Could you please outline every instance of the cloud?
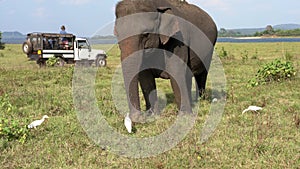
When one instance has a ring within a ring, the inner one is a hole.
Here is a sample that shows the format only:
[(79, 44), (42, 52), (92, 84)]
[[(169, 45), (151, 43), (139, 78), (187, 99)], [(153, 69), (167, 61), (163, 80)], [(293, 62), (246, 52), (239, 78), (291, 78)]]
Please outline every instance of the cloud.
[[(17, 12), (13, 9), (9, 11), (8, 14), (9, 15), (13, 15)], [(1, 3), (1, 2), (0, 1), (0, 3)]]
[(92, 1), (93, 0), (62, 0), (61, 3), (61, 4), (65, 4), (78, 5), (86, 4)]
[(41, 3), (45, 2), (45, 0), (33, 0), (37, 3)]
[(43, 18), (47, 16), (46, 9), (42, 7), (35, 9), (34, 13), (32, 14), (35, 16), (41, 18)]
[(190, 3), (197, 5), (201, 7), (208, 8), (212, 8), (218, 10), (226, 11), (230, 10), (230, 6), (229, 3), (226, 3), (226, 0), (186, 0)]

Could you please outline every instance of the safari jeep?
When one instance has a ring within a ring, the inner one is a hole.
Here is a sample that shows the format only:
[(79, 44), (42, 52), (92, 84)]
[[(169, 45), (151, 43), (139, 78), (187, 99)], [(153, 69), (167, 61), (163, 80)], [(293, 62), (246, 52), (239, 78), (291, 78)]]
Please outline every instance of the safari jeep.
[(54, 57), (59, 59), (59, 63), (62, 67), (66, 63), (70, 64), (73, 63), (86, 63), (90, 65), (94, 63), (98, 67), (102, 67), (106, 66), (106, 60), (107, 56), (105, 51), (92, 49), (87, 39), (83, 38), (76, 38), (76, 36), (72, 34), (43, 33), (28, 33), (25, 41), (22, 46), (23, 51), (29, 59), (34, 60), (41, 66), (45, 65), (48, 59)]

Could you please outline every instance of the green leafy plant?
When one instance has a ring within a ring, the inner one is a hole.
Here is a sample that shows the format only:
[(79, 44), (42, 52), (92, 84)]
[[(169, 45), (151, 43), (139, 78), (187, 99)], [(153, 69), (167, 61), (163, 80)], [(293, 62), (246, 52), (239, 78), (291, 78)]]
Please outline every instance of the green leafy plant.
[(241, 52), (241, 56), (243, 61), (249, 60), (248, 59), (248, 55), (249, 55), (247, 50), (243, 50), (245, 51)]
[(257, 49), (255, 49), (255, 53), (252, 55), (251, 59), (258, 59), (258, 53)]
[(228, 52), (224, 49), (226, 48), (222, 47), (220, 52), (219, 53), (219, 57), (222, 58), (227, 58), (228, 56)]
[(14, 120), (10, 120), (6, 118), (0, 118), (0, 136), (2, 139), (6, 139), (8, 141), (17, 140), (21, 143), (25, 143), (25, 142), (27, 138), (29, 130), (25, 127), (27, 126), (22, 126), (19, 121)]
[(258, 71), (255, 78), (249, 80), (249, 85), (253, 87), (261, 84), (265, 84), (271, 82), (278, 82), (289, 79), (293, 78), (296, 75), (296, 71), (293, 66), (292, 62), (288, 61), (280, 60), (281, 59), (277, 59), (273, 61), (262, 66)]
[(6, 94), (2, 95), (4, 96), (0, 96), (0, 110), (1, 114), (8, 114), (13, 111), (14, 107), (13, 106), (10, 102), (9, 100), (9, 96)]
[(227, 58), (228, 56), (228, 52), (224, 49), (226, 48), (222, 47), (218, 54), (220, 58)]
[(230, 53), (222, 46), (220, 50), (218, 50), (216, 47), (216, 51), (218, 51), (217, 53), (219, 57), (219, 58), (229, 60), (233, 60), (234, 59), (234, 55), (233, 55)]
[(55, 57), (51, 57), (46, 61), (46, 65), (50, 67), (54, 67), (59, 61), (59, 58)]
[[(7, 94), (4, 94), (4, 96), (0, 96), (0, 114), (1, 115), (0, 118), (0, 138), (8, 141), (17, 140), (22, 143), (24, 143), (26, 140), (28, 133), (26, 126), (22, 126), (19, 121), (15, 120), (14, 120), (9, 116), (16, 108), (10, 103), (9, 98)], [(7, 115), (7, 117), (2, 117), (4, 115)]]

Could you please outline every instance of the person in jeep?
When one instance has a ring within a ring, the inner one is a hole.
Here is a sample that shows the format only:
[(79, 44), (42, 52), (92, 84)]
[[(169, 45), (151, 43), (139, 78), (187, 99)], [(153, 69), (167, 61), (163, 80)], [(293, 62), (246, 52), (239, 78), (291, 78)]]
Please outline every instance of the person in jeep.
[(64, 29), (66, 29), (64, 25), (62, 25), (61, 28), (60, 34), (67, 34), (66, 30)]
[[(69, 47), (68, 39), (64, 37), (60, 40), (62, 40), (62, 44), (61, 45), (62, 49), (68, 49)], [(62, 25), (61, 28), (60, 34), (67, 34), (66, 29), (64, 25)]]

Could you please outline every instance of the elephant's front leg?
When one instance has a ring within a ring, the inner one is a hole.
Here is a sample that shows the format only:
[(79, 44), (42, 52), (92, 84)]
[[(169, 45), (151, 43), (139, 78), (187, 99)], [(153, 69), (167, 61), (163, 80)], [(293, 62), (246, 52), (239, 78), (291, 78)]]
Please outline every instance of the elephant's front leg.
[(143, 123), (144, 121), (142, 118), (141, 114), (140, 103), (138, 87), (139, 67), (137, 67), (138, 63), (134, 58), (132, 59), (128, 59), (122, 62), (122, 66), (124, 81), (127, 97), (129, 109), (130, 111), (130, 117), (133, 122), (138, 122)]
[(191, 94), (192, 78), (193, 76), (191, 71), (187, 64), (188, 58), (188, 48), (185, 46), (179, 46), (179, 45), (174, 48), (172, 48), (172, 53), (168, 52), (166, 53), (167, 59), (166, 61), (167, 65), (167, 70), (170, 75), (171, 83), (175, 98), (175, 101), (180, 111), (185, 112), (192, 113), (192, 107), (191, 102), (192, 104)]
[(148, 70), (143, 70), (143, 71), (139, 73), (139, 80), (144, 97), (146, 104), (146, 110), (150, 111), (149, 112), (149, 113), (153, 113), (153, 112), (157, 113), (158, 109), (158, 105), (157, 100), (158, 102), (157, 94), (156, 85), (154, 76), (151, 71), (152, 70), (146, 69)]
[(129, 73), (125, 71), (123, 67), (124, 77), (124, 82), (126, 90), (127, 97), (129, 109), (130, 111), (130, 116), (133, 121), (136, 121), (137, 117), (140, 113), (140, 103), (138, 91), (138, 77), (137, 75), (133, 77), (129, 77)]
[(180, 111), (183, 112), (192, 113), (191, 96), (191, 92), (192, 76), (188, 75), (184, 75), (186, 74), (183, 72), (178, 73), (180, 74), (175, 74), (175, 75), (171, 77), (171, 85), (174, 93), (175, 99), (175, 101)]
[(195, 79), (198, 87), (199, 93), (199, 95), (200, 97), (204, 95), (205, 93), (205, 89), (208, 73), (207, 69), (206, 71), (205, 69), (202, 73), (195, 75)]

